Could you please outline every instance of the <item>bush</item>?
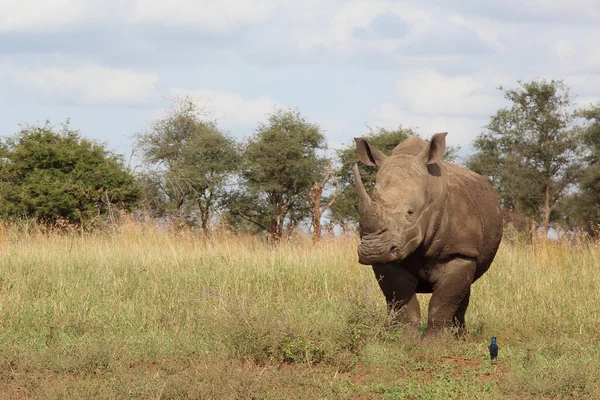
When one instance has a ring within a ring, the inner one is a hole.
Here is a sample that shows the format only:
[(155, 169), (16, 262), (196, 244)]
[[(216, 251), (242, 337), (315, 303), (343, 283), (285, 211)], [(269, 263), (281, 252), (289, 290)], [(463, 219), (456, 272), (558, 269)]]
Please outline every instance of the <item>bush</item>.
[(138, 200), (139, 189), (131, 172), (127, 170), (121, 157), (107, 150), (104, 145), (82, 138), (77, 131), (70, 129), (67, 121), (58, 130), (47, 122), (42, 126), (27, 126), (15, 135), (4, 140), (0, 145), (0, 209), (3, 217), (9, 219), (28, 218), (40, 222), (55, 225), (57, 221), (66, 221), (78, 225), (83, 221), (94, 216), (105, 216), (116, 208), (131, 210)]

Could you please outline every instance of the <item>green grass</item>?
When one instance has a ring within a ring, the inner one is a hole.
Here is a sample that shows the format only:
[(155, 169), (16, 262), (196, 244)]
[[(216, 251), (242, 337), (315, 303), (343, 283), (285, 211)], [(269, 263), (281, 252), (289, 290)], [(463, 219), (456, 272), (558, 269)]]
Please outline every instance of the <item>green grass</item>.
[[(357, 264), (355, 238), (325, 241), (315, 246), (306, 238), (272, 247), (256, 239), (220, 235), (207, 242), (188, 234), (161, 233), (138, 225), (126, 225), (112, 235), (30, 234), (6, 227), (0, 234), (0, 398), (340, 398), (412, 399), (539, 398), (600, 398), (600, 296), (600, 245), (541, 244), (534, 246), (502, 245), (493, 268), (473, 286), (471, 305), (467, 314), (468, 338), (457, 341), (447, 336), (424, 344), (406, 337), (389, 323), (383, 298), (370, 268)], [(491, 336), (497, 336), (500, 347), (499, 362), (491, 364), (486, 350)], [(426, 321), (427, 296), (421, 296), (424, 317)]]

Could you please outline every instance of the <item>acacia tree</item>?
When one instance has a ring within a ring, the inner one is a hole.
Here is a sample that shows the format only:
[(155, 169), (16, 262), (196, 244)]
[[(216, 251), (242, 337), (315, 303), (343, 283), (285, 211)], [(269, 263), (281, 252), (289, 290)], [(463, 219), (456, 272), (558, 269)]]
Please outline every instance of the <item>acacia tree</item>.
[(139, 196), (139, 188), (132, 174), (125, 165), (122, 157), (107, 150), (104, 145), (82, 137), (78, 131), (71, 129), (68, 120), (59, 127), (54, 126), (48, 121), (42, 126), (25, 126), (16, 134), (3, 140), (0, 146), (0, 211), (5, 218), (33, 218), (42, 223), (53, 224), (62, 219), (74, 224), (79, 225), (98, 216), (111, 216), (111, 210), (116, 208), (130, 211), (137, 203)]
[(582, 143), (581, 154), (583, 154), (583, 167), (577, 179), (577, 189), (566, 200), (561, 208), (569, 226), (578, 226), (593, 236), (600, 236), (600, 103), (583, 108), (576, 115), (585, 121), (581, 136)]
[[(579, 162), (576, 156), (577, 142), (577, 130), (574, 124), (574, 114), (572, 108), (572, 99), (567, 88), (562, 81), (533, 80), (525, 83), (519, 81), (519, 87), (512, 89), (499, 88), (511, 105), (501, 109), (492, 117), (484, 133), (478, 136), (474, 144), (476, 152), (469, 161), (469, 167), (484, 176), (488, 176), (500, 195), (503, 207), (508, 220), (523, 220), (530, 218), (547, 233), (553, 211), (577, 173)], [(515, 224), (522, 229), (524, 224)]]
[(147, 173), (149, 183), (153, 188), (146, 191), (153, 193), (155, 197), (159, 195), (167, 199), (168, 208), (178, 216), (193, 221), (197, 215), (204, 235), (209, 234), (209, 223), (211, 214), (222, 202), (228, 180), (237, 169), (239, 158), (237, 148), (234, 140), (220, 131), (214, 121), (206, 119), (197, 103), (189, 97), (185, 96), (177, 99), (174, 105), (164, 118), (154, 121), (149, 132), (138, 135), (138, 146), (142, 151), (144, 160), (149, 169)]
[(243, 160), (238, 191), (231, 196), (228, 203), (230, 215), (252, 223), (267, 232), (270, 240), (279, 241), (283, 234), (285, 225), (294, 226), (309, 214), (308, 193), (314, 182), (318, 180), (327, 160), (320, 154), (326, 149), (325, 138), (318, 125), (309, 122), (295, 109), (278, 109), (270, 115), (267, 123), (260, 124), (253, 136), (248, 139), (243, 151)]

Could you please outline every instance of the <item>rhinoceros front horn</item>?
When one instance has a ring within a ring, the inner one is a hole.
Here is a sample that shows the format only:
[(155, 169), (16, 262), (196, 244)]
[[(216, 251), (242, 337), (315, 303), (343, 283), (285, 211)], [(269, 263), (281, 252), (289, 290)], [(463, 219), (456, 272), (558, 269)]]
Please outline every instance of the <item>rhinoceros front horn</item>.
[(377, 220), (377, 216), (373, 208), (372, 201), (367, 192), (363, 184), (357, 163), (354, 166), (354, 174), (359, 206), (359, 223), (363, 232), (376, 232), (378, 225)]

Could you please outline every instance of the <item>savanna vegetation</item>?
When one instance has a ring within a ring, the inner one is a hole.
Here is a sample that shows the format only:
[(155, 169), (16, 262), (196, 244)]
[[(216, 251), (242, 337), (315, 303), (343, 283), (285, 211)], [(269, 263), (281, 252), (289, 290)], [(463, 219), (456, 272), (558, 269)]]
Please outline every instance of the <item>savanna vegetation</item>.
[[(600, 316), (596, 295), (600, 290), (600, 245), (590, 242), (575, 244), (545, 242), (530, 246), (504, 242), (491, 270), (473, 286), (472, 302), (467, 315), (468, 335), (460, 341), (451, 336), (423, 344), (403, 335), (402, 329), (392, 324), (371, 269), (356, 263), (357, 238), (350, 236), (323, 240), (316, 245), (306, 236), (274, 246), (254, 236), (239, 236), (221, 232), (205, 240), (192, 232), (157, 231), (152, 225), (129, 222), (116, 227), (111, 234), (50, 233), (39, 229), (3, 225), (0, 237), (3, 261), (0, 276), (0, 398), (216, 398), (314, 399), (361, 398), (368, 399), (593, 398), (600, 396), (599, 338)], [(501, 351), (497, 362), (490, 362), (487, 347), (490, 336), (497, 336)], [(426, 295), (422, 295), (423, 318), (426, 322)]]
[[(295, 109), (276, 110), (242, 141), (231, 137), (191, 98), (178, 98), (164, 117), (155, 120), (135, 141), (142, 163), (134, 170), (104, 145), (85, 138), (67, 123), (60, 125), (25, 126), (0, 142), (0, 382), (0, 398), (380, 398), (384, 399), (495, 398), (600, 398), (600, 306), (596, 295), (600, 290), (598, 227), (600, 222), (600, 104), (575, 109), (569, 90), (561, 81), (537, 80), (501, 90), (508, 104), (491, 117), (466, 158), (458, 157), (459, 149), (450, 148), (445, 157), (485, 175), (498, 193), (505, 221), (505, 239), (489, 272), (474, 284), (467, 316), (468, 334), (461, 341), (449, 336), (425, 343), (403, 335), (402, 327), (393, 324), (371, 268), (357, 264), (356, 200), (352, 170), (355, 159), (353, 142), (340, 149), (328, 149), (324, 131)], [(372, 128), (363, 136), (387, 154), (408, 135), (433, 135), (400, 126), (397, 129)], [(497, 336), (501, 352), (497, 363), (490, 362), (487, 348), (490, 336)], [(375, 169), (360, 166), (367, 189), (374, 184)], [(551, 227), (562, 235), (558, 241), (545, 240)], [(427, 317), (427, 295), (421, 295), (423, 322)]]

